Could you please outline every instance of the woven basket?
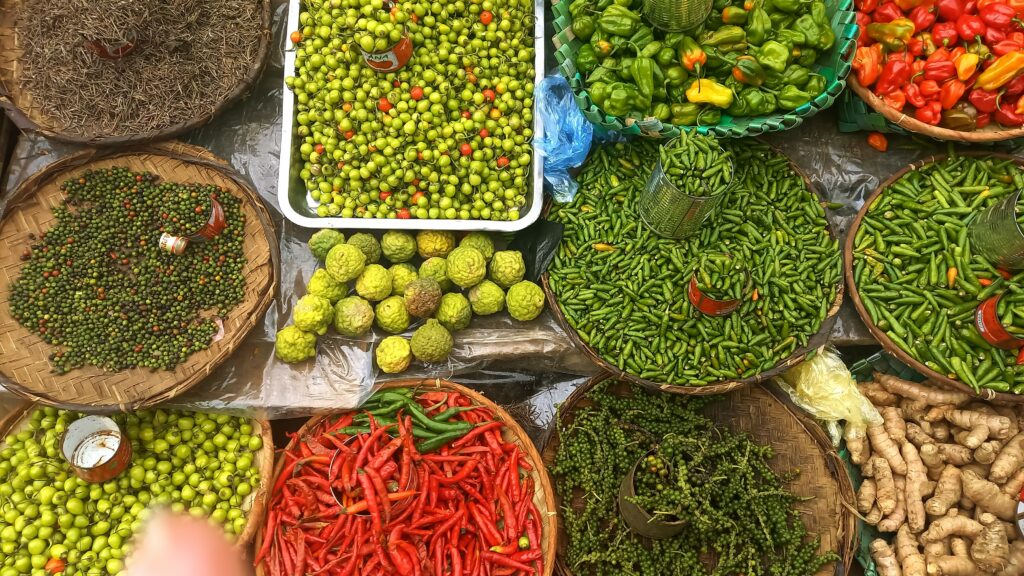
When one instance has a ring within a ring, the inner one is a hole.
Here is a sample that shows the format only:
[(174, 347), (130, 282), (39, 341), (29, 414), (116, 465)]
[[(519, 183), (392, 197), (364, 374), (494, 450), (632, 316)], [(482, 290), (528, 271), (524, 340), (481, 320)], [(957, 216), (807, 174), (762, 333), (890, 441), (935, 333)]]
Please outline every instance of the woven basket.
[(21, 131), (41, 133), (46, 138), (88, 146), (120, 146), (168, 139), (192, 130), (203, 125), (225, 110), (247, 93), (259, 77), (268, 58), (272, 39), (271, 26), (271, 0), (255, 0), (260, 5), (261, 29), (257, 57), (251, 64), (246, 76), (221, 100), (215, 108), (195, 118), (179, 118), (174, 124), (149, 133), (125, 135), (93, 134), (80, 132), (80, 127), (60, 125), (56, 120), (46, 116), (29, 94), (21, 88), (19, 59), (23, 53), (18, 44), (18, 35), (15, 30), (15, 22), (19, 0), (9, 0), (0, 4), (0, 106)]
[(778, 112), (765, 116), (735, 118), (723, 113), (719, 124), (700, 126), (676, 126), (651, 118), (642, 119), (610, 116), (594, 104), (585, 88), (585, 81), (574, 65), (576, 52), (583, 44), (571, 30), (572, 19), (569, 10), (570, 0), (552, 0), (554, 34), (552, 39), (559, 68), (572, 86), (577, 104), (585, 117), (596, 125), (625, 134), (661, 138), (673, 138), (683, 129), (706, 133), (722, 138), (738, 138), (791, 129), (801, 124), (805, 119), (830, 106), (844, 89), (855, 49), (858, 32), (851, 0), (825, 0), (836, 41), (834, 45), (815, 65), (814, 71), (825, 76), (827, 83), (826, 89), (809, 103), (795, 110), (783, 113)]
[[(843, 572), (830, 565), (823, 566), (816, 575), (847, 574), (857, 546), (857, 519), (853, 512), (854, 492), (841, 460), (824, 431), (807, 415), (791, 406), (784, 394), (773, 387), (750, 386), (731, 392), (729, 396), (711, 404), (705, 412), (715, 423), (735, 431), (748, 433), (755, 442), (772, 446), (775, 453), (769, 464), (778, 474), (797, 469), (801, 473), (787, 488), (803, 499), (796, 505), (810, 534), (821, 535), (820, 553), (834, 551), (840, 556)], [(553, 465), (560, 444), (559, 429), (572, 423), (576, 409), (586, 405), (585, 395), (596, 385), (613, 376), (602, 373), (576, 389), (559, 408), (557, 423), (543, 450), (544, 464)], [(574, 576), (564, 561), (568, 543), (564, 530), (560, 529), (558, 535), (558, 559), (560, 573), (564, 576)], [(564, 502), (556, 490), (557, 509), (562, 513)], [(628, 394), (628, 387), (617, 387), (616, 392)]]
[[(247, 549), (255, 537), (257, 531), (262, 524), (266, 509), (268, 492), (274, 465), (274, 448), (270, 421), (253, 419), (252, 423), (254, 428), (254, 434), (258, 434), (262, 438), (263, 447), (256, 456), (253, 463), (258, 469), (260, 474), (260, 484), (245, 500), (242, 504), (243, 509), (248, 508), (248, 513), (246, 526), (235, 542), (235, 546), (242, 550)], [(0, 423), (0, 440), (9, 435), (17, 433), (24, 429), (36, 406), (29, 406), (15, 412)]]
[[(227, 359), (253, 327), (260, 322), (273, 299), (276, 288), (279, 256), (273, 223), (259, 196), (237, 172), (202, 148), (178, 143), (167, 143), (125, 151), (86, 150), (54, 162), (25, 181), (11, 196), (0, 224), (0, 358), (0, 372), (4, 385), (14, 392), (31, 400), (64, 408), (83, 410), (107, 409), (130, 410), (153, 405), (181, 394), (199, 382)], [(171, 371), (152, 371), (140, 368), (113, 373), (91, 366), (85, 366), (63, 375), (52, 374), (48, 358), (52, 347), (13, 319), (8, 309), (11, 282), (18, 277), (23, 263), (19, 257), (32, 243), (28, 235), (46, 230), (55, 219), (51, 210), (64, 202), (58, 185), (67, 178), (83, 170), (122, 165), (136, 171), (150, 171), (172, 181), (209, 183), (221, 186), (241, 199), (246, 226), (243, 248), (246, 262), (243, 272), (247, 280), (244, 297), (224, 321), (224, 338), (194, 355)]]
[[(554, 572), (558, 530), (554, 488), (541, 457), (530, 438), (514, 418), (498, 405), (476, 391), (450, 381), (439, 379), (407, 379), (391, 381), (381, 385), (380, 389), (411, 387), (424, 391), (451, 391), (460, 393), (470, 399), (473, 404), (487, 408), (493, 412), (498, 420), (504, 423), (503, 435), (506, 441), (516, 444), (524, 453), (534, 468), (528, 473), (533, 477), (535, 489), (534, 501), (541, 515), (541, 537), (543, 541), (544, 561), (544, 573), (536, 576), (551, 576)], [(291, 449), (296, 441), (306, 436), (308, 432), (330, 416), (316, 416), (306, 422), (292, 438), (285, 450)], [(260, 550), (264, 538), (262, 522), (255, 541), (255, 550)], [(273, 475), (275, 479), (284, 467), (284, 456), (277, 460)], [(261, 563), (256, 569), (256, 576), (266, 576), (265, 563)]]
[[(996, 392), (989, 389), (982, 389), (979, 393), (965, 383), (950, 378), (929, 368), (896, 345), (872, 320), (862, 302), (855, 282), (853, 270), (853, 254), (855, 238), (860, 225), (869, 208), (883, 191), (907, 173), (929, 164), (947, 159), (947, 154), (930, 156), (906, 166), (881, 183), (865, 200), (863, 205), (851, 224), (843, 247), (844, 273), (852, 301), (861, 319), (875, 338), (887, 352), (931, 382), (997, 403), (1019, 404), (1024, 403), (1024, 395)], [(1024, 158), (999, 153), (978, 151), (960, 153), (964, 156), (980, 156), (1002, 159), (1013, 159), (1024, 167)]]
[(969, 143), (985, 143), (1005, 141), (1024, 137), (1024, 127), (1007, 129), (993, 123), (980, 130), (972, 131), (959, 131), (923, 123), (912, 116), (896, 110), (886, 104), (869, 89), (862, 86), (854, 78), (850, 78), (849, 83), (853, 93), (860, 97), (866, 105), (882, 116), (886, 122), (897, 127), (904, 133), (909, 132), (918, 133), (939, 140)]
[[(811, 337), (806, 345), (797, 349), (789, 356), (768, 370), (747, 378), (717, 382), (702, 386), (681, 386), (651, 381), (621, 370), (604, 359), (588, 344), (582, 341), (576, 332), (569, 324), (557, 303), (557, 298), (550, 286), (547, 272), (541, 276), (541, 284), (546, 296), (547, 305), (563, 330), (569, 337), (576, 347), (601, 369), (619, 379), (626, 380), (648, 388), (676, 394), (693, 395), (710, 395), (723, 394), (751, 384), (763, 382), (783, 372), (806, 359), (815, 350), (827, 343), (843, 300), (844, 289), (842, 280), (838, 283), (836, 295), (817, 333)], [(816, 198), (822, 198), (807, 173), (790, 160), (790, 167), (800, 175), (811, 194)], [(827, 226), (830, 234), (834, 239), (837, 235), (830, 220)], [(775, 153), (782, 154), (776, 147), (770, 146)]]

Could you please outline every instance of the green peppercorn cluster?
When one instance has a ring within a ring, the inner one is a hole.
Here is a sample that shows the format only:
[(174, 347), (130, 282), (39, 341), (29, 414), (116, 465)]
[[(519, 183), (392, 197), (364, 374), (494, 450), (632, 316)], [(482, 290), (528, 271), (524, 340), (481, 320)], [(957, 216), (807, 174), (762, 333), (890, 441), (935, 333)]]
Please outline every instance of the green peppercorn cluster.
[[(570, 425), (560, 429), (560, 445), (553, 470), (560, 495), (581, 495), (567, 500), (582, 504), (563, 508), (563, 518), (568, 540), (567, 561), (574, 574), (595, 576), (627, 574), (669, 576), (725, 575), (812, 576), (824, 565), (837, 559), (834, 554), (818, 555), (819, 538), (811, 538), (793, 505), (797, 498), (783, 487), (793, 476), (779, 477), (768, 465), (773, 449), (754, 443), (748, 436), (718, 427), (701, 413), (709, 400), (650, 394), (635, 386), (628, 396), (609, 390), (610, 380), (597, 386), (586, 396), (591, 405), (581, 408)], [(665, 520), (686, 519), (687, 524), (679, 536), (652, 541), (632, 534), (618, 514), (616, 501), (620, 483), (637, 461), (641, 461), (635, 478), (636, 504)]]
[[(10, 310), (15, 320), (55, 347), (50, 359), (54, 372), (62, 374), (88, 364), (115, 371), (136, 367), (171, 370), (192, 354), (208, 347), (218, 330), (214, 315), (222, 317), (242, 300), (245, 286), (243, 244), (245, 218), (238, 199), (217, 186), (160, 182), (156, 175), (117, 167), (86, 172), (61, 184), (66, 203), (54, 209), (56, 223), (37, 238), (26, 254), (20, 277), (11, 284)], [(207, 242), (191, 241), (181, 256), (160, 249), (158, 241), (164, 232), (179, 236), (183, 231), (194, 232), (207, 220), (211, 197), (223, 206), (227, 226), (219, 236)]]

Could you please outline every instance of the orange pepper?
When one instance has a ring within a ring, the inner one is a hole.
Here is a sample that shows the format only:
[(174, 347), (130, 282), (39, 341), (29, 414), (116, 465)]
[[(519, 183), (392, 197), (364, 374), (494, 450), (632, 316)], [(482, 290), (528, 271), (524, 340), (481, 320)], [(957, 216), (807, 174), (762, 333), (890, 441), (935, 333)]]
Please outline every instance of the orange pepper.
[(852, 67), (856, 74), (857, 82), (862, 86), (869, 87), (875, 83), (882, 71), (882, 46), (879, 44), (874, 44), (870, 46), (862, 46), (857, 48), (855, 54)]
[(1024, 51), (1012, 51), (1001, 56), (988, 68), (979, 75), (974, 86), (983, 90), (996, 90), (1012, 80), (1024, 70)]
[(947, 271), (947, 275), (948, 287), (952, 289), (955, 285), (956, 279), (958, 275), (958, 269), (955, 267), (949, 267)]
[(870, 132), (867, 137), (867, 143), (873, 148), (880, 152), (884, 152), (887, 151), (888, 143), (886, 136), (879, 132)]
[(1018, 114), (1024, 114), (1024, 98), (1018, 98), (1015, 109), (1015, 113)]
[(977, 68), (980, 59), (978, 55), (973, 53), (964, 53), (956, 58), (954, 62), (957, 72), (957, 78), (961, 81), (965, 82), (973, 75)]

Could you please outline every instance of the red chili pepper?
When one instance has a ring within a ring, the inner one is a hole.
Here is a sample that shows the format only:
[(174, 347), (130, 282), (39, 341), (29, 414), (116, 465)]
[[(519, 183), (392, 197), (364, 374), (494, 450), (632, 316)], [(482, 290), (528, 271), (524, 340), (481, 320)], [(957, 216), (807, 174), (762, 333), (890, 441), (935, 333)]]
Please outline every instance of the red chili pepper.
[(987, 113), (979, 113), (976, 118), (976, 129), (983, 128), (991, 123), (991, 114)]
[(929, 30), (936, 20), (935, 6), (923, 4), (914, 8), (910, 13), (908, 17), (914, 25), (915, 29), (915, 33)]
[(991, 48), (994, 45), (1007, 39), (1007, 33), (1004, 31), (997, 28), (989, 27), (986, 30), (983, 36), (983, 43)]
[(966, 0), (964, 3), (964, 13), (966, 14), (973, 15), (977, 13), (978, 7), (978, 0)]
[(919, 38), (915, 37), (906, 42), (906, 50), (909, 55), (914, 56), (920, 56), (924, 53), (925, 49), (925, 45), (924, 41)]
[(1015, 364), (1020, 365), (1024, 364), (1024, 347), (1023, 347), (1019, 349)]
[(906, 85), (910, 77), (910, 67), (904, 60), (891, 60), (886, 63), (878, 79), (875, 89), (876, 94), (882, 95), (890, 93), (895, 91)]
[(940, 86), (937, 82), (930, 80), (923, 80), (918, 86), (921, 94), (927, 99), (931, 99), (935, 95), (939, 94), (940, 90)]
[(940, 82), (956, 76), (956, 66), (951, 60), (939, 60), (938, 61), (926, 62), (924, 68), (923, 73), (924, 79)]
[(936, 4), (939, 19), (948, 22), (955, 22), (958, 17), (963, 13), (964, 7), (961, 0), (938, 0)]
[(1013, 8), (1005, 4), (999, 3), (989, 3), (979, 9), (978, 15), (985, 25), (1002, 30), (1007, 30), (1016, 18), (1016, 13)]
[(968, 100), (980, 113), (992, 113), (997, 109), (999, 101), (999, 94), (993, 91), (988, 91), (977, 88), (973, 88), (968, 96)]
[(914, 115), (916, 119), (924, 123), (932, 125), (937, 125), (941, 119), (941, 102), (932, 100), (924, 106), (916, 109)]
[(939, 22), (934, 25), (931, 32), (933, 41), (937, 46), (941, 47), (945, 46), (950, 47), (956, 44), (959, 40), (959, 35), (957, 31), (955, 22)]
[(979, 16), (971, 14), (962, 14), (956, 21), (956, 29), (960, 38), (966, 43), (977, 41), (984, 33), (986, 28), (985, 24)]
[(1004, 126), (1011, 127), (1024, 125), (1024, 115), (1015, 113), (1016, 102), (1009, 102), (1003, 101), (993, 114), (994, 120)]
[(958, 103), (966, 91), (966, 87), (965, 83), (955, 78), (945, 82), (942, 86), (940, 94), (940, 103), (943, 109), (949, 110)]
[(863, 12), (857, 12), (855, 18), (856, 23), (858, 27), (858, 31), (857, 46), (867, 46), (874, 42), (867, 34), (867, 25), (872, 22), (870, 15)]
[(902, 110), (906, 103), (906, 97), (902, 90), (897, 90), (880, 96), (883, 102), (888, 106), (898, 111), (902, 111)]
[(529, 574), (533, 572), (533, 568), (527, 565), (496, 553), (488, 551), (481, 552), (481, 557), (485, 560), (496, 565), (523, 571)]
[(469, 432), (461, 438), (452, 443), (452, 448), (457, 449), (468, 444), (477, 437), (491, 430), (499, 429), (503, 427), (503, 423), (499, 422), (492, 422), (485, 424), (476, 426)]
[(454, 545), (449, 548), (449, 555), (451, 559), (451, 570), (452, 576), (463, 576), (463, 565), (461, 553)]
[(990, 46), (990, 50), (993, 55), (997, 56), (1002, 56), (1008, 53), (1024, 49), (1021, 43), (1013, 40), (1004, 40), (991, 45)]
[(900, 18), (904, 18), (905, 16), (902, 10), (893, 2), (884, 2), (875, 9), (872, 15), (873, 22), (882, 23), (887, 23)]
[(921, 93), (918, 85), (911, 83), (903, 89), (906, 98), (906, 102), (915, 108), (918, 107), (924, 106), (927, 100)]

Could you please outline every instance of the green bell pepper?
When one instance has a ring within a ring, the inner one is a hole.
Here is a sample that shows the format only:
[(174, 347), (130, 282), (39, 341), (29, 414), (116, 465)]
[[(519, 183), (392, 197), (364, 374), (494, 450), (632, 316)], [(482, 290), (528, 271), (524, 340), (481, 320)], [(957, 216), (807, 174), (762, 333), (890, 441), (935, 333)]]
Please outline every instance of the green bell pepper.
[(667, 89), (667, 96), (666, 100), (670, 103), (684, 103), (688, 102), (685, 93), (687, 86), (673, 86), (669, 85)]
[(600, 82), (588, 86), (587, 89), (591, 99), (599, 108), (603, 108), (606, 100), (611, 91), (611, 84)]
[(714, 10), (723, 11), (732, 4), (732, 0), (713, 0), (712, 6)]
[(651, 28), (641, 23), (637, 28), (635, 33), (629, 38), (629, 43), (639, 56), (650, 44), (654, 43), (654, 35)]
[[(588, 75), (587, 80), (588, 84), (605, 83), (612, 83), (620, 81), (616, 67), (617, 65), (613, 59), (606, 59), (604, 64), (597, 67), (593, 72)], [(613, 60), (610, 64), (608, 60)], [(616, 66), (608, 65), (613, 64)]]
[(794, 14), (800, 10), (806, 1), (807, 0), (767, 0), (768, 7), (774, 11), (791, 14)]
[(585, 14), (585, 12), (591, 5), (591, 0), (573, 0), (569, 6), (569, 12), (575, 23), (575, 20)]
[(732, 75), (738, 82), (752, 86), (759, 87), (764, 83), (765, 77), (765, 72), (761, 64), (752, 56), (745, 55), (738, 57), (732, 71)]
[(779, 107), (785, 110), (794, 110), (808, 103), (811, 99), (811, 95), (804, 91), (794, 86), (786, 85), (779, 90), (777, 97), (777, 102)]
[(660, 67), (656, 65), (652, 59), (651, 61), (653, 68), (653, 76), (654, 84), (653, 101), (665, 101), (667, 98), (667, 83), (664, 73)]
[(699, 104), (686, 102), (684, 103), (675, 103), (670, 106), (671, 114), (671, 123), (675, 125), (691, 125), (696, 124), (702, 108)]
[(773, 28), (771, 19), (766, 11), (758, 5), (750, 13), (747, 20), (746, 29), (746, 36), (748, 42), (755, 45), (759, 45), (767, 39)]
[(617, 70), (620, 81), (633, 82), (632, 71), (632, 65), (635, 59), (632, 57), (625, 57), (620, 59), (618, 70)]
[(803, 47), (805, 48), (800, 48), (798, 53), (794, 54), (795, 59), (795, 63), (809, 68), (813, 66), (817, 60), (817, 52), (811, 48)]
[(670, 120), (671, 116), (671, 108), (669, 104), (663, 102), (659, 102), (653, 106), (651, 115), (662, 122), (666, 122)]
[(810, 77), (810, 72), (807, 68), (796, 64), (794, 64), (787, 67), (781, 76), (780, 83), (788, 85), (792, 85), (802, 89), (806, 86)]
[(578, 71), (585, 76), (594, 71), (600, 65), (593, 47), (589, 44), (584, 44), (577, 52), (575, 61), (575, 65)]
[(663, 46), (662, 42), (655, 40), (647, 45), (639, 54), (641, 56), (654, 59), (658, 55), (661, 50)]
[(712, 32), (706, 33), (702, 36), (700, 43), (705, 47), (710, 46), (715, 47), (725, 45), (733, 45), (746, 41), (746, 33), (744, 29), (738, 26), (732, 25), (726, 25)]
[(613, 4), (605, 9), (601, 14), (597, 21), (597, 27), (609, 34), (628, 38), (633, 35), (636, 31), (640, 24), (640, 14), (618, 4)]
[(791, 29), (801, 34), (810, 42), (814, 42), (821, 32), (817, 24), (809, 13), (799, 16), (793, 24)]
[(725, 113), (733, 117), (742, 117), (751, 115), (750, 112), (749, 105), (743, 97), (746, 90), (744, 90), (737, 94), (731, 105), (725, 110)]
[(737, 6), (728, 6), (722, 10), (722, 23), (727, 24), (742, 25), (746, 23), (748, 18), (748, 12), (741, 7)]
[(815, 38), (808, 37), (811, 46), (821, 51), (828, 50), (834, 45), (836, 38), (827, 17), (827, 10), (825, 4), (820, 0), (814, 0), (811, 4), (811, 15), (821, 33)]
[(590, 40), (596, 29), (596, 25), (592, 17), (588, 15), (584, 15), (574, 19), (571, 28), (576, 37), (585, 42)]
[(822, 75), (815, 73), (811, 73), (807, 82), (803, 89), (813, 98), (824, 92), (827, 84), (826, 78)]
[(779, 42), (784, 44), (792, 48), (799, 46), (803, 46), (807, 44), (807, 37), (801, 32), (791, 29), (784, 29), (776, 31), (774, 39)]
[(775, 11), (776, 12), (769, 12), (769, 19), (771, 20), (773, 29), (778, 30), (790, 28), (793, 23), (796, 19), (796, 16), (788, 13)]
[(681, 66), (673, 66), (664, 71), (664, 74), (669, 87), (676, 87), (683, 86), (689, 78), (689, 73)]
[(667, 68), (673, 66), (675, 63), (676, 52), (674, 48), (663, 45), (656, 55), (653, 57), (660, 67)]
[(655, 82), (654, 72), (657, 67), (655, 63), (651, 58), (639, 57), (632, 61), (630, 68), (630, 74), (640, 94), (649, 100), (654, 98)]
[(614, 116), (624, 116), (632, 112), (637, 112), (641, 113), (645, 112), (649, 105), (649, 101), (645, 102), (635, 86), (631, 84), (619, 82), (611, 85), (609, 93), (605, 101), (604, 109), (607, 114)]
[(743, 96), (749, 108), (749, 114), (752, 116), (762, 116), (770, 114), (776, 110), (777, 106), (776, 98), (773, 94), (757, 89), (748, 89)]
[(779, 42), (774, 40), (770, 40), (763, 43), (757, 50), (755, 55), (758, 61), (764, 68), (775, 71), (780, 73), (784, 71), (790, 58), (790, 48)]

